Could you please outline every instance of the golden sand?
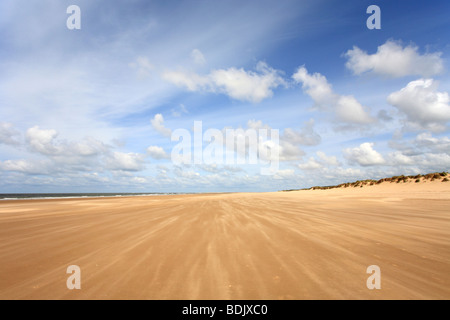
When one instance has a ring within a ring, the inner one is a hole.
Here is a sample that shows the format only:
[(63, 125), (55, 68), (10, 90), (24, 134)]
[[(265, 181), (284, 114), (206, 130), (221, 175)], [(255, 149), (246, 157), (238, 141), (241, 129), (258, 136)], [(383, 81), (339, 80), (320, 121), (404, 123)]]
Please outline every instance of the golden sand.
[[(9, 201), (0, 201), (0, 299), (450, 299), (450, 182), (428, 182), (388, 183), (360, 188), (348, 188), (269, 193), (248, 193), (76, 199)], [(78, 265), (81, 270), (81, 290), (69, 290), (66, 285), (68, 265)], [(375, 264), (381, 269), (381, 289), (368, 290), (366, 268)]]

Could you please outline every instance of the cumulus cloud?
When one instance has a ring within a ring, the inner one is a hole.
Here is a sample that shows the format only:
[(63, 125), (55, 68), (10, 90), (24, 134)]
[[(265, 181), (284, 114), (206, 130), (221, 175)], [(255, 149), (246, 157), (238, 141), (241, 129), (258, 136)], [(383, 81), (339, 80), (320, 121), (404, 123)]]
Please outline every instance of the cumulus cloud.
[[(299, 160), (305, 153), (299, 146), (313, 146), (321, 143), (321, 137), (314, 129), (314, 119), (305, 122), (300, 130), (289, 128), (284, 129), (283, 133), (279, 137), (279, 144), (278, 149), (280, 161), (286, 161)], [(269, 125), (265, 124), (260, 120), (249, 120), (246, 126), (250, 129), (256, 130), (263, 129), (269, 130), (273, 129)], [(263, 148), (262, 144), (259, 148)]]
[(0, 122), (0, 144), (16, 145), (20, 143), (17, 139), (17, 137), (21, 134), (16, 130), (15, 130), (12, 124), (4, 122)]
[(143, 154), (133, 153), (113, 152), (111, 156), (106, 160), (107, 167), (112, 170), (129, 171), (140, 171), (144, 169), (144, 158)]
[(302, 65), (292, 77), (298, 83), (302, 83), (302, 87), (305, 93), (309, 95), (313, 100), (315, 104), (315, 107), (322, 111), (333, 112), (337, 115), (337, 119), (348, 124), (368, 124), (374, 122), (375, 120), (368, 112), (368, 108), (363, 106), (352, 96), (342, 96), (335, 93), (325, 77), (319, 73), (309, 74), (306, 68)]
[(282, 141), (289, 142), (293, 144), (300, 145), (312, 146), (317, 145), (321, 143), (321, 136), (314, 130), (314, 126), (315, 122), (314, 119), (310, 119), (309, 121), (305, 122), (303, 128), (299, 131), (290, 128), (286, 128), (282, 136)]
[(345, 157), (352, 163), (357, 163), (362, 166), (369, 166), (385, 164), (385, 161), (381, 154), (374, 150), (373, 147), (374, 143), (363, 143), (358, 147), (352, 148), (348, 148), (343, 151)]
[(295, 170), (291, 169), (284, 169), (276, 171), (273, 177), (274, 179), (278, 180), (289, 179), (295, 176)]
[(340, 164), (336, 157), (334, 156), (327, 156), (324, 152), (320, 151), (315, 152), (317, 156), (316, 160), (314, 157), (310, 157), (308, 161), (305, 162), (298, 165), (299, 168), (303, 170), (312, 170), (323, 169), (327, 167), (334, 166), (339, 166)]
[(67, 150), (66, 154), (70, 154), (85, 157), (90, 157), (105, 154), (108, 152), (110, 147), (102, 142), (96, 139), (91, 137), (87, 137), (80, 141), (76, 142), (71, 142), (67, 144), (66, 150)]
[(298, 167), (303, 170), (314, 170), (322, 168), (322, 164), (318, 163), (312, 156), (307, 162), (299, 164)]
[(336, 94), (333, 92), (331, 84), (329, 84), (325, 76), (324, 76), (319, 73), (309, 74), (306, 68), (303, 66), (296, 71), (292, 77), (297, 83), (302, 83), (303, 90), (312, 98), (314, 102), (316, 107), (320, 109), (325, 111), (333, 106), (338, 98)]
[[(226, 127), (222, 129), (222, 132), (226, 138), (223, 143), (227, 149), (227, 152), (236, 153), (238, 157), (251, 157), (254, 159), (259, 158), (264, 161), (268, 161), (275, 160), (274, 157), (282, 161), (286, 160), (286, 151), (281, 137), (276, 129), (272, 129), (269, 125), (265, 124), (260, 120), (249, 120), (247, 123), (247, 128), (241, 128), (234, 129), (230, 127)], [(291, 146), (294, 150), (291, 152), (297, 154), (298, 152), (304, 153), (296, 146)], [(259, 130), (266, 130), (267, 140), (261, 135)], [(234, 144), (228, 145), (227, 140), (230, 139), (234, 139)], [(277, 138), (272, 133), (278, 135), (278, 143), (273, 139)], [(242, 144), (246, 150), (236, 147)], [(232, 133), (235, 137), (231, 136)]]
[(414, 139), (402, 140), (398, 138), (389, 144), (395, 151), (388, 154), (387, 163), (397, 169), (397, 172), (412, 172), (413, 169), (418, 173), (425, 173), (441, 171), (447, 171), (450, 163), (450, 140), (448, 136), (436, 137), (429, 132), (424, 132), (417, 135)]
[(339, 161), (337, 160), (336, 156), (327, 156), (324, 152), (320, 151), (316, 152), (320, 162), (326, 165), (331, 166), (336, 166), (340, 165)]
[(199, 176), (200, 178), (200, 173), (197, 172), (191, 169), (186, 169), (182, 167), (176, 166), (173, 170), (174, 174), (179, 177), (182, 178), (186, 178), (190, 180), (192, 179), (196, 180)]
[(393, 165), (411, 165), (415, 163), (415, 161), (413, 157), (406, 155), (400, 151), (397, 151), (390, 153), (388, 157), (389, 158), (388, 162)]
[(434, 153), (445, 153), (450, 154), (450, 138), (446, 137), (437, 138), (432, 136), (432, 134), (428, 132), (425, 132), (420, 134), (415, 138), (414, 143), (415, 145), (428, 151)]
[(280, 161), (289, 161), (298, 160), (302, 158), (305, 154), (305, 152), (301, 149), (299, 145), (296, 145), (286, 140), (280, 139), (279, 158)]
[(447, 128), (447, 124), (450, 120), (450, 101), (448, 92), (437, 92), (438, 83), (431, 79), (420, 79), (408, 83), (408, 85), (400, 90), (389, 95), (386, 101), (405, 114), (410, 125), (416, 129), (425, 129), (433, 131), (442, 131)]
[(273, 89), (285, 84), (285, 82), (278, 71), (270, 67), (265, 62), (259, 62), (256, 67), (256, 72), (252, 71), (247, 71), (241, 68), (216, 69), (205, 75), (200, 75), (192, 72), (170, 71), (163, 73), (162, 78), (178, 86), (183, 87), (190, 91), (203, 91), (226, 94), (232, 99), (257, 103), (272, 96), (273, 94)]
[(423, 168), (428, 168), (427, 172), (443, 171), (447, 171), (450, 166), (450, 155), (445, 153), (426, 153), (420, 162), (416, 162)]
[(358, 75), (367, 72), (394, 77), (401, 77), (411, 75), (418, 75), (427, 77), (441, 73), (444, 68), (440, 52), (422, 54), (418, 53), (418, 47), (410, 45), (403, 48), (399, 42), (389, 40), (384, 44), (379, 46), (375, 54), (369, 54), (355, 46), (351, 50), (347, 51), (345, 55), (348, 59), (346, 67)]
[(387, 159), (388, 164), (398, 169), (397, 172), (402, 172), (403, 169), (403, 174), (408, 171), (412, 171), (407, 169), (408, 168), (414, 169), (418, 173), (425, 173), (441, 171), (447, 171), (450, 164), (450, 156), (449, 152), (435, 152), (427, 151), (417, 154), (409, 155), (402, 151), (394, 151), (396, 152), (389, 153)]
[(271, 68), (265, 62), (259, 62), (256, 68), (257, 72), (251, 72), (240, 69), (232, 68), (225, 70), (214, 70), (211, 74), (211, 78), (218, 90), (225, 93), (236, 100), (248, 101), (256, 103), (272, 96), (273, 92), (272, 90), (280, 85), (284, 84), (284, 80), (279, 76), (279, 72)]
[(0, 170), (17, 172), (34, 175), (43, 175), (48, 174), (51, 172), (55, 173), (55, 168), (52, 168), (50, 161), (34, 161), (22, 159), (17, 160), (7, 160), (3, 162), (0, 162)]
[(165, 127), (164, 124), (164, 117), (161, 115), (163, 114), (156, 114), (152, 120), (151, 118), (151, 124), (152, 126), (157, 132), (166, 137), (170, 137), (172, 132), (171, 129)]
[(162, 147), (156, 146), (151, 146), (147, 148), (147, 154), (154, 159), (158, 160), (165, 159), (169, 159), (170, 157), (164, 150)]
[(88, 172), (93, 174), (99, 171), (104, 173), (105, 169), (111, 170), (114, 175), (121, 172), (124, 174), (144, 170), (145, 168), (145, 155), (137, 153), (112, 152), (112, 147), (92, 137), (88, 137), (75, 141), (70, 141), (58, 139), (58, 131), (51, 129), (42, 129), (38, 126), (34, 126), (26, 131), (26, 143), (28, 150), (38, 155), (25, 159), (10, 159), (0, 162), (0, 170), (21, 173), (27, 175), (46, 175), (56, 179), (57, 175), (61, 174), (65, 177), (78, 174), (83, 175)]
[(340, 96), (337, 101), (336, 108), (336, 113), (339, 119), (340, 119), (347, 123), (358, 124), (366, 124), (374, 122), (374, 118), (372, 118), (366, 110), (367, 108), (363, 106), (352, 96)]
[(58, 135), (57, 131), (52, 129), (47, 130), (42, 128), (41, 130), (39, 126), (35, 126), (27, 130), (26, 135), (26, 139), (31, 149), (36, 152), (47, 155), (55, 155), (61, 152), (61, 148), (55, 144), (55, 140)]
[(81, 157), (90, 157), (103, 154), (109, 152), (109, 146), (98, 140), (91, 137), (87, 137), (78, 141), (63, 141), (57, 140), (58, 132), (52, 129), (42, 129), (38, 126), (34, 126), (26, 131), (26, 142), (31, 151), (47, 156), (55, 158), (66, 158), (67, 161), (73, 162), (74, 158)]

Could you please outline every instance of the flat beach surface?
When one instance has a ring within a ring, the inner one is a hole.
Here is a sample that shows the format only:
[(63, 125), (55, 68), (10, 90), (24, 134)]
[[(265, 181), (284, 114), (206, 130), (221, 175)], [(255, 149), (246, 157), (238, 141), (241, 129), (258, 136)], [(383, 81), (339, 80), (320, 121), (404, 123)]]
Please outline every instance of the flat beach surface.
[[(267, 193), (248, 193), (44, 200), (0, 201), (0, 299), (450, 299), (450, 182), (429, 182), (385, 183), (366, 187)], [(81, 290), (70, 290), (66, 288), (67, 268), (70, 264), (81, 267)], [(381, 268), (381, 290), (368, 290), (366, 268), (375, 264)]]

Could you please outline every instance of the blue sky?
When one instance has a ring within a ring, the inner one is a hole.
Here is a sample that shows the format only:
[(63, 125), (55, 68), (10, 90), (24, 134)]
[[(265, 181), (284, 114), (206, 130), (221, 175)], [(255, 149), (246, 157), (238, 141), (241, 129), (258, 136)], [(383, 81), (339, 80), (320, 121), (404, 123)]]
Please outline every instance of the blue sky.
[[(4, 0), (0, 5), (0, 192), (171, 192), (268, 191), (332, 184), (366, 178), (379, 178), (392, 175), (424, 173), (448, 170), (450, 163), (450, 100), (449, 55), (450, 5), (448, 1), (268, 1), (44, 1)], [(195, 121), (202, 121), (204, 129), (271, 129), (279, 131), (279, 168), (270, 175), (261, 175), (259, 164), (175, 164), (170, 154), (176, 144), (170, 136), (177, 128), (192, 131)], [(367, 7), (376, 4), (381, 8), (381, 30), (371, 30), (366, 27)], [(81, 30), (68, 30), (66, 8), (74, 3), (81, 9)]]

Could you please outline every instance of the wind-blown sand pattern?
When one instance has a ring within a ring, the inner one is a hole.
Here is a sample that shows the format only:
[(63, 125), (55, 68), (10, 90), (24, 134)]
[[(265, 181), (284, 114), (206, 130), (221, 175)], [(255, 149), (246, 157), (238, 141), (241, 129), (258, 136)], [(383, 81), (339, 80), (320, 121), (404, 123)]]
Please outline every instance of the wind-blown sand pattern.
[[(450, 182), (428, 181), (417, 183), (383, 183), (362, 188), (347, 188), (270, 193), (252, 193), (53, 200), (5, 201), (0, 202), (0, 299), (450, 299)], [(381, 270), (381, 290), (368, 290), (366, 267), (377, 264)], [(78, 265), (81, 269), (81, 290), (67, 290), (68, 265)]]

